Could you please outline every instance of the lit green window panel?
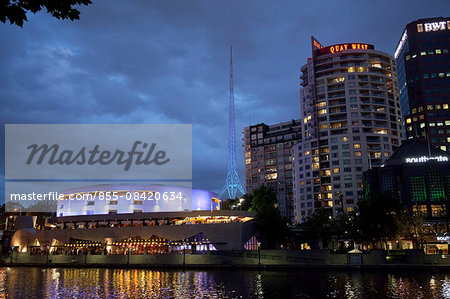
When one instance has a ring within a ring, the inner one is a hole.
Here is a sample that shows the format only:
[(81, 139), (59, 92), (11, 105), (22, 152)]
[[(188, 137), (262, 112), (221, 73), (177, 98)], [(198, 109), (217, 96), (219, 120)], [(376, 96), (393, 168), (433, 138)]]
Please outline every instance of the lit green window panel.
[(425, 201), (426, 199), (426, 193), (425, 182), (424, 177), (410, 177), (409, 180), (409, 184), (412, 200), (413, 201)]

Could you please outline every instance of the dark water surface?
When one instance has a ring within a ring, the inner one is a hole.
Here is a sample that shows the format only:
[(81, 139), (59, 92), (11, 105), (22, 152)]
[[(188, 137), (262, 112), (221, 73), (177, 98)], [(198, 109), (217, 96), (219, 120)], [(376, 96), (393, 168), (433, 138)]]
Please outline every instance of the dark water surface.
[(168, 270), (118, 269), (26, 268), (0, 268), (0, 298), (110, 298), (306, 298), (450, 298), (450, 272), (416, 271), (352, 271), (308, 270), (266, 271), (231, 269), (203, 270)]

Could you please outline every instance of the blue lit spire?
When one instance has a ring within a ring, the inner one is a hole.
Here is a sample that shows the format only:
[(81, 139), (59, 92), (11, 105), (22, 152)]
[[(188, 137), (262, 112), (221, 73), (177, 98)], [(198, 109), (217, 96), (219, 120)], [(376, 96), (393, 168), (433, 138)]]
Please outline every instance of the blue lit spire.
[(232, 55), (232, 47), (230, 47), (230, 79), (229, 102), (229, 134), (228, 157), (228, 168), (226, 182), (221, 191), (220, 196), (222, 196), (226, 191), (229, 199), (230, 198), (234, 199), (238, 191), (242, 194), (244, 194), (244, 190), (240, 182), (239, 176), (236, 169), (236, 159), (235, 136), (235, 125), (234, 102), (233, 70)]

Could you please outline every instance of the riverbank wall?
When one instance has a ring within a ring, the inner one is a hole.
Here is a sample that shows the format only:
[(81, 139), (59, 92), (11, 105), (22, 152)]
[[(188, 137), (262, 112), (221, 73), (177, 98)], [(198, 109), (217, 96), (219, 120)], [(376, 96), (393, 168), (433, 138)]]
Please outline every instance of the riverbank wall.
[(392, 252), (388, 253), (383, 250), (373, 250), (367, 253), (340, 253), (324, 250), (261, 250), (259, 251), (224, 251), (210, 252), (206, 254), (152, 255), (106, 255), (102, 254), (57, 255), (31, 255), (27, 253), (13, 252), (12, 256), (6, 256), (2, 258), (4, 266), (29, 266), (62, 267), (128, 267), (132, 268), (143, 267), (150, 268), (154, 267), (175, 268), (183, 267), (190, 268), (232, 267), (251, 268), (351, 268), (359, 269), (364, 268), (446, 268), (450, 269), (450, 256), (444, 255), (426, 255), (420, 250), (407, 250), (400, 253)]

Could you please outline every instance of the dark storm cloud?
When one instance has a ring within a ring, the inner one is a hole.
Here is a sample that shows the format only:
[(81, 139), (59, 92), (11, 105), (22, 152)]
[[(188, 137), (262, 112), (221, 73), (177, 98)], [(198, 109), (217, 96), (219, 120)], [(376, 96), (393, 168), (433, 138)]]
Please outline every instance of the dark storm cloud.
[(194, 186), (218, 192), (225, 179), (227, 148), (229, 45), (233, 44), (234, 54), (237, 150), (241, 181), (243, 176), (241, 131), (250, 123), (275, 123), (300, 117), (298, 96), (300, 67), (310, 55), (310, 35), (315, 35), (324, 45), (349, 41), (372, 42), (377, 49), (392, 53), (406, 23), (419, 18), (437, 16), (449, 11), (450, 5), (448, 1), (382, 1), (256, 1), (97, 1), (82, 10), (80, 22), (62, 22), (43, 14), (31, 15), (23, 29), (1, 24), (0, 62), (1, 118), (4, 123), (192, 123), (194, 132), (193, 150)]

